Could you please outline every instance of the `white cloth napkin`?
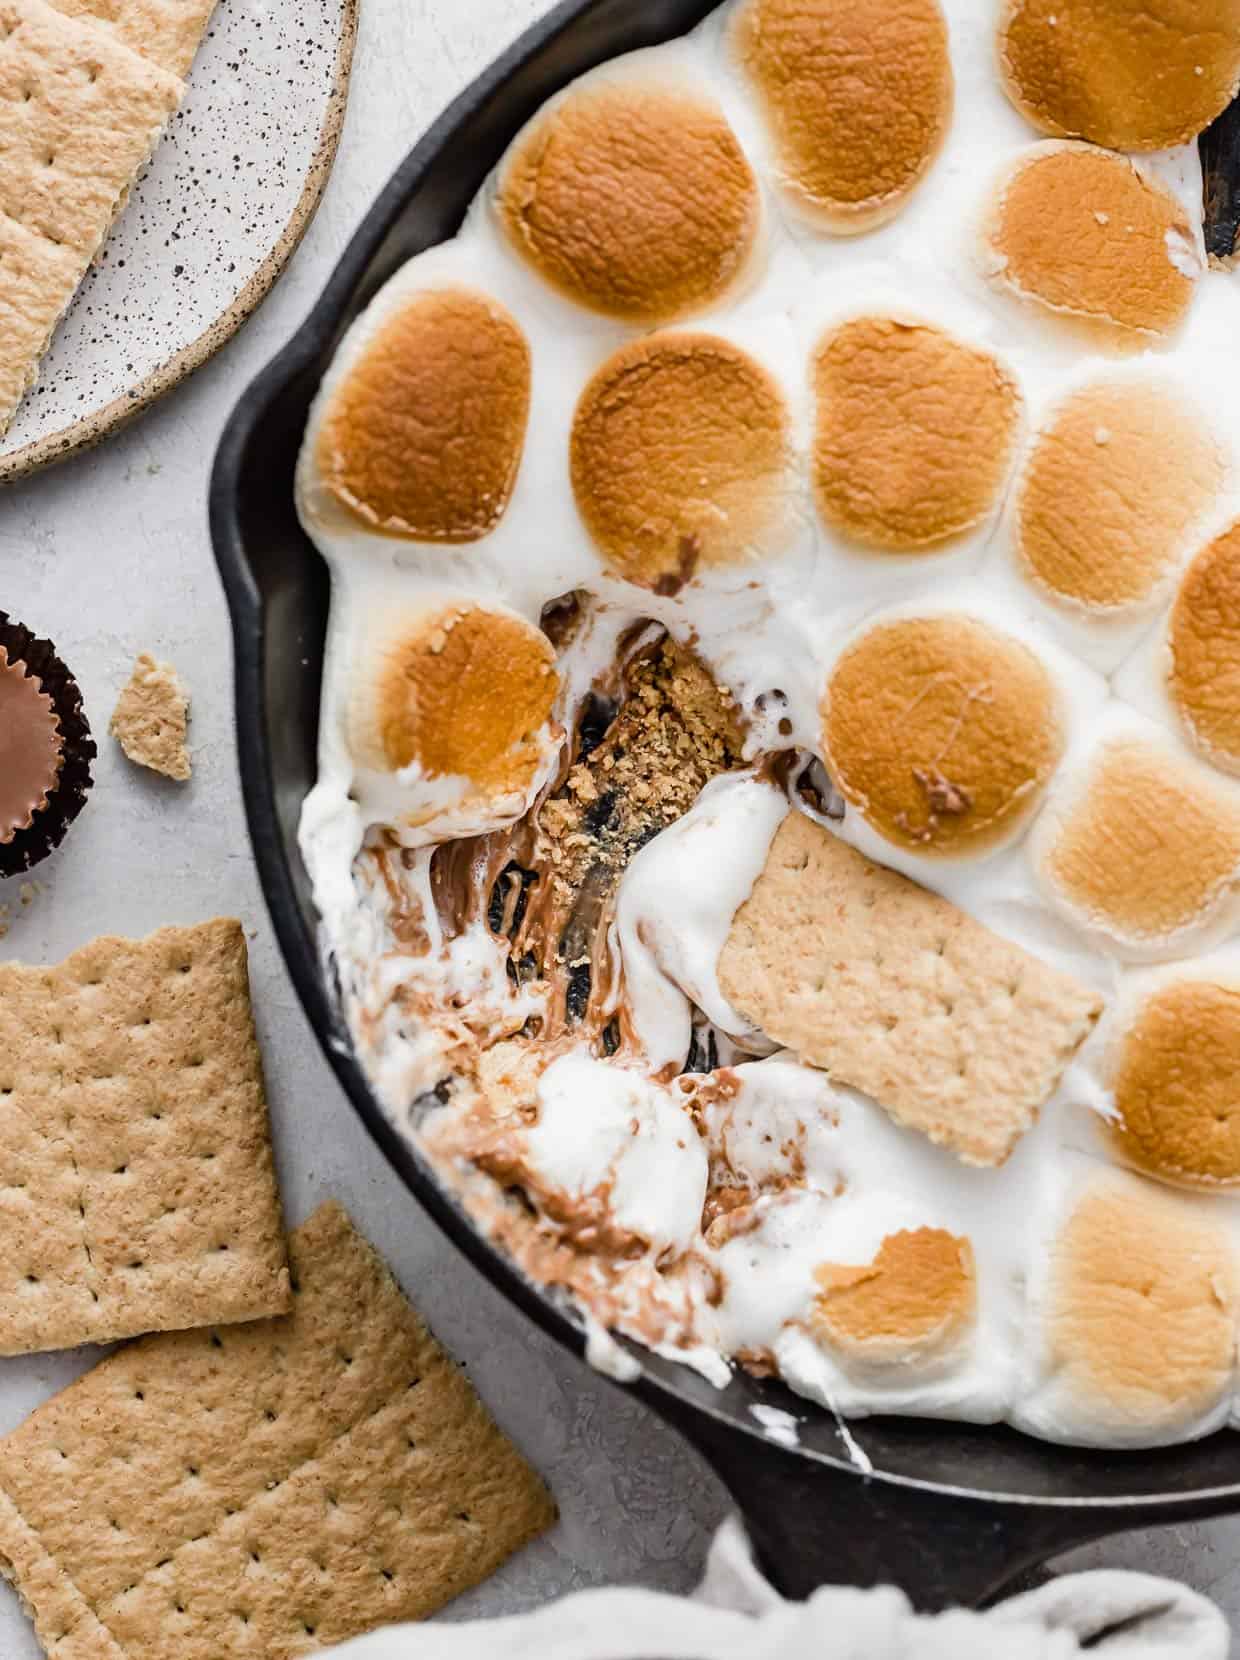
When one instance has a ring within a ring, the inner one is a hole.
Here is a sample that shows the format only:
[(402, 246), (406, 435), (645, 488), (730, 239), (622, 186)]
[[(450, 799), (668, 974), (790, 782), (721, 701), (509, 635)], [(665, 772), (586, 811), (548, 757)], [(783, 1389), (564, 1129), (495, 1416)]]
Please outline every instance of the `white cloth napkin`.
[(558, 1660), (1068, 1660), (1084, 1653), (1099, 1660), (1226, 1660), (1229, 1636), (1222, 1614), (1207, 1599), (1168, 1580), (1130, 1572), (1101, 1571), (1063, 1577), (981, 1614), (957, 1610), (935, 1616), (916, 1616), (902, 1593), (889, 1587), (865, 1591), (825, 1586), (804, 1603), (786, 1603), (759, 1573), (738, 1521), (725, 1522), (712, 1546), (702, 1584), (691, 1599), (626, 1588), (584, 1591), (528, 1615), (453, 1625), (411, 1625), (389, 1628), (333, 1650), (338, 1660)]

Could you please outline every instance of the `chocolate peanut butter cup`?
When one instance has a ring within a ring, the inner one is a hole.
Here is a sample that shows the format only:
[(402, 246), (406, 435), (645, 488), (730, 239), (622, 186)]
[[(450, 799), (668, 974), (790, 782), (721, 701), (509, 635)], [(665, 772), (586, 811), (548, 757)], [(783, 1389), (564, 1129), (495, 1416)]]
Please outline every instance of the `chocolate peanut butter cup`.
[(52, 646), (0, 611), (0, 877), (15, 875), (36, 865), (58, 846), (84, 804), (91, 785), (90, 764), (96, 754), (77, 683)]

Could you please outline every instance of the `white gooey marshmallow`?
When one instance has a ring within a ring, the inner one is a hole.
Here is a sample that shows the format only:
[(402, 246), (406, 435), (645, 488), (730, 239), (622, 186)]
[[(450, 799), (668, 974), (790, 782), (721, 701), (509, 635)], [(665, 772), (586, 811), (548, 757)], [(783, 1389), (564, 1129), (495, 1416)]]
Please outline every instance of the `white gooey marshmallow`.
[(570, 1053), (554, 1061), (537, 1082), (538, 1120), (524, 1136), (525, 1156), (542, 1181), (574, 1199), (605, 1188), (613, 1215), (621, 1227), (647, 1241), (654, 1254), (682, 1255), (696, 1239), (706, 1190), (707, 1160), (704, 1145), (678, 1093), (631, 1069), (609, 1065), (584, 1053)]
[(719, 1029), (745, 1047), (753, 1029), (727, 1002), (717, 982), (717, 963), (735, 915), (760, 875), (772, 838), (790, 807), (782, 791), (751, 774), (723, 775), (708, 784), (688, 813), (642, 849), (628, 866), (617, 893), (614, 935), (624, 970), (624, 998), (632, 1025), (654, 1072), (683, 1065), (690, 1050), (693, 1005)]

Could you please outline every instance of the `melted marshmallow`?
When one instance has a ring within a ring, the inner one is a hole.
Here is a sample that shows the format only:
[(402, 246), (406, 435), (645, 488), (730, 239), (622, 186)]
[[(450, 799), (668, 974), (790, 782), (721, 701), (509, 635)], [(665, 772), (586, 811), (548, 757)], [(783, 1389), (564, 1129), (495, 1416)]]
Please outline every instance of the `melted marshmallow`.
[(538, 1121), (525, 1137), (526, 1158), (545, 1183), (574, 1199), (607, 1189), (611, 1211), (619, 1226), (646, 1241), (655, 1254), (683, 1255), (696, 1236), (706, 1186), (707, 1162), (701, 1139), (676, 1095), (633, 1071), (605, 1064), (585, 1054), (573, 1053), (554, 1061), (538, 1081)]
[(693, 1005), (721, 1031), (747, 1048), (754, 1031), (726, 1000), (717, 981), (717, 963), (734, 917), (760, 875), (771, 841), (789, 808), (784, 794), (750, 774), (720, 776), (703, 790), (692, 810), (643, 848), (628, 867), (617, 892), (615, 935), (624, 969), (624, 998), (632, 1025), (654, 1071), (684, 1066), (691, 1042)]

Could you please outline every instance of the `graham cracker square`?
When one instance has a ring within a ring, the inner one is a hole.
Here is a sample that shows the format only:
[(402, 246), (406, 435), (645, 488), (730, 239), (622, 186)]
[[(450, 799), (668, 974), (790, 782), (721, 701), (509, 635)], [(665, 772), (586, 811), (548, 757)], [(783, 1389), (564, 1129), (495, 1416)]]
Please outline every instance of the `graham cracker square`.
[(778, 830), (752, 895), (737, 913), (717, 966), (721, 990), (736, 1009), (770, 1037), (878, 1102), (892, 1117), (950, 1148), (968, 1164), (1000, 1165), (1057, 1087), (1063, 1072), (1102, 1012), (1096, 993), (994, 933), (948, 901), (861, 855), (799, 812), (791, 812)]
[(0, 1446), (0, 1567), (15, 1581), (51, 1660), (283, 1660), (330, 1646), (383, 1624), (422, 1617), (484, 1577), (554, 1520), (554, 1506), (542, 1482), (494, 1424), (462, 1373), (427, 1330), (380, 1259), (337, 1204), (328, 1203), (290, 1237), (296, 1299), (290, 1316), (245, 1326), (151, 1337), (124, 1348), (41, 1408)]
[(98, 938), (53, 968), (0, 963), (0, 1355), (62, 1347), (208, 1323), (254, 1319), (288, 1309), (291, 1295), (259, 1052), (251, 1013), (244, 934), (236, 920), (219, 919), (193, 927), (164, 929), (143, 940)]
[(35, 377), (35, 365), (45, 349), (57, 320), (85, 270), (85, 261), (76, 250), (51, 242), (9, 218), (0, 209), (0, 437), (5, 430), (12, 413)]
[(0, 435), (5, 430), (60, 317), (123, 204), (132, 181), (150, 155), (183, 90), (182, 79), (131, 51), (115, 34), (93, 20), (68, 16), (44, 0), (0, 0)]
[(50, 0), (56, 9), (69, 16), (90, 19), (104, 27), (120, 43), (164, 70), (179, 76), (187, 74), (217, 0)]

